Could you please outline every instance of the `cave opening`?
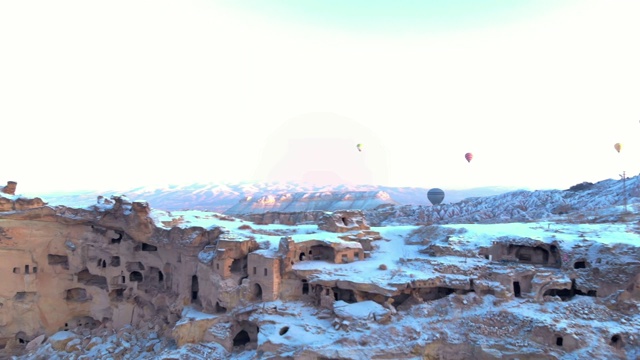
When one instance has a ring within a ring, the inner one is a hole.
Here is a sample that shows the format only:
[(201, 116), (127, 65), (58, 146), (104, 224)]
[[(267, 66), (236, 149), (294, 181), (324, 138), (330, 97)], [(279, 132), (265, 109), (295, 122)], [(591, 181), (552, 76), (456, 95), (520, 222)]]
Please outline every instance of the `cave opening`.
[(130, 273), (129, 280), (131, 282), (139, 282), (143, 281), (143, 276), (140, 272), (136, 271), (134, 271)]
[(110, 260), (110, 266), (115, 267), (119, 267), (121, 262), (120, 261), (120, 257), (118, 256), (112, 256)]
[(69, 268), (68, 256), (64, 255), (60, 255), (48, 254), (47, 256), (48, 264), (53, 266), (55, 265), (59, 265), (65, 269)]
[(519, 281), (515, 281), (513, 282), (514, 296), (517, 297), (521, 297), (521, 290)]
[(262, 300), (263, 293), (262, 288), (258, 283), (255, 283), (253, 287), (253, 292), (255, 300), (260, 301)]
[(235, 347), (244, 346), (251, 341), (248, 333), (244, 330), (242, 330), (234, 337), (233, 342), (233, 346)]
[(124, 299), (124, 293), (125, 289), (114, 289), (109, 293), (109, 297), (111, 301), (123, 301)]
[(351, 304), (357, 302), (354, 291), (349, 289), (342, 289), (337, 287), (333, 287), (332, 290), (334, 294), (334, 300), (338, 301), (341, 300)]
[(92, 274), (85, 268), (77, 274), (77, 281), (84, 284), (88, 286), (95, 286), (101, 289), (106, 290), (108, 289), (108, 285), (106, 277)]
[(123, 232), (115, 231), (117, 235), (117, 237), (111, 239), (111, 244), (120, 244), (123, 237)]
[(16, 334), (16, 340), (18, 344), (23, 345), (27, 343), (28, 343), (27, 337), (25, 332), (21, 331)]
[(198, 300), (198, 296), (199, 288), (198, 279), (197, 275), (193, 275), (192, 277), (191, 292), (191, 300), (194, 301)]
[(430, 287), (428, 288), (422, 288), (418, 289), (418, 294), (422, 299), (426, 301), (437, 300), (445, 297), (455, 292), (455, 289), (446, 287)]
[(558, 296), (563, 301), (568, 301), (573, 295), (569, 289), (563, 288), (565, 289), (550, 289), (544, 292), (543, 297), (546, 296), (552, 296), (550, 297)]
[(141, 250), (144, 251), (151, 252), (153, 251), (157, 251), (157, 246), (151, 245), (152, 244), (142, 243)]
[(246, 258), (242, 258), (238, 259), (233, 259), (230, 269), (231, 273), (241, 273), (246, 272), (247, 265)]
[(620, 334), (615, 334), (611, 337), (610, 344), (610, 345), (616, 347), (616, 348), (620, 348), (622, 345), (622, 338)]
[(412, 297), (411, 293), (402, 293), (392, 297), (393, 301), (393, 303), (392, 303), (394, 307), (398, 308), (405, 303), (408, 299)]
[(84, 288), (74, 288), (66, 290), (66, 294), (65, 299), (66, 301), (79, 302), (83, 302), (87, 301), (91, 299)]
[(227, 309), (227, 308), (220, 305), (218, 301), (216, 301), (215, 308), (215, 312), (218, 313), (226, 313)]

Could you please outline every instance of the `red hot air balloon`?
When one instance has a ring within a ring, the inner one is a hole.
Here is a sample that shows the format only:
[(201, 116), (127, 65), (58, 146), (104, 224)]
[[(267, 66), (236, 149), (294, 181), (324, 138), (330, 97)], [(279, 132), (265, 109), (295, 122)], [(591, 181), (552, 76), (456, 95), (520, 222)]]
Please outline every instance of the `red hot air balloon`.
[(465, 154), (465, 158), (469, 163), (473, 158), (473, 154), (471, 153), (467, 153)]

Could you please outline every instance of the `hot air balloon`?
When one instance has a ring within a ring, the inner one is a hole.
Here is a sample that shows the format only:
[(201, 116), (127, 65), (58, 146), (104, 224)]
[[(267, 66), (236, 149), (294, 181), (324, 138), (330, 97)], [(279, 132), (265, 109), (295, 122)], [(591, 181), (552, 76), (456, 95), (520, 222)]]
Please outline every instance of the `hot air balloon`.
[(358, 143), (360, 144), (356, 144), (358, 145), (356, 146), (359, 152), (360, 151), (361, 153), (362, 149), (362, 144)]
[(469, 163), (473, 158), (473, 154), (469, 152), (465, 154), (465, 158)]
[(615, 149), (619, 154), (622, 148), (622, 144), (620, 143), (616, 143), (614, 146)]
[(433, 188), (428, 191), (427, 196), (432, 205), (437, 205), (441, 203), (444, 199), (445, 194), (443, 190), (438, 188)]

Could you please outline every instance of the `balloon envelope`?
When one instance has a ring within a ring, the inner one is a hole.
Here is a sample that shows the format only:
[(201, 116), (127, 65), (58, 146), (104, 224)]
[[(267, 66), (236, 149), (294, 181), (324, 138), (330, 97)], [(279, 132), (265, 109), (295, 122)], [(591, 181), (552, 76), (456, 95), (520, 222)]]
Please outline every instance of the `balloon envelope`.
[(616, 143), (614, 146), (615, 149), (619, 154), (622, 148), (622, 144), (620, 143)]
[(467, 153), (465, 154), (465, 158), (469, 163), (473, 158), (473, 154), (471, 153)]
[(436, 205), (441, 203), (444, 199), (445, 194), (443, 190), (438, 188), (433, 188), (428, 191), (427, 196), (432, 205)]

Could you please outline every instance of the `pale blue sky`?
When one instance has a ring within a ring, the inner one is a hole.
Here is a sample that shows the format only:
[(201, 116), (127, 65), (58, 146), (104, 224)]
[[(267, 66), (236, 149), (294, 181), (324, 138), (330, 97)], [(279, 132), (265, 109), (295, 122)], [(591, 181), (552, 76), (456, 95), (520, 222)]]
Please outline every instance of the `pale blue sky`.
[[(578, 182), (616, 178), (624, 169), (632, 176), (640, 171), (640, 48), (638, 44), (640, 9), (639, 1), (452, 1), (441, 7), (442, 1), (108, 1), (0, 1), (0, 113), (3, 150), (1, 182), (15, 179), (23, 191), (125, 188), (131, 186), (175, 183), (313, 179), (385, 185), (460, 188), (492, 185), (537, 188), (566, 188)], [(617, 141), (625, 144), (620, 155), (612, 147)], [(475, 153), (471, 164), (463, 158), (466, 152)], [(357, 142), (365, 145), (363, 152), (356, 151)]]

